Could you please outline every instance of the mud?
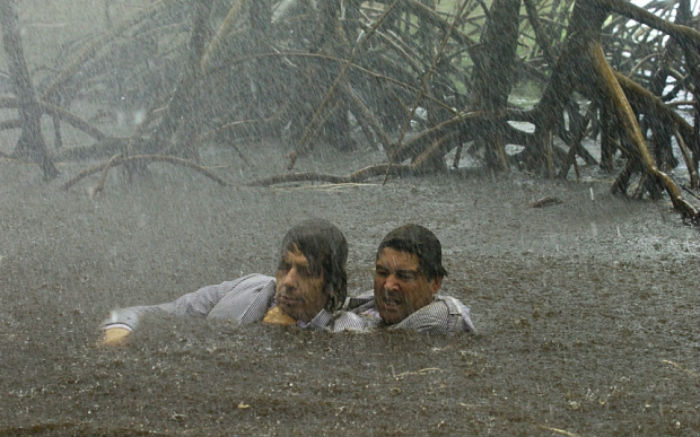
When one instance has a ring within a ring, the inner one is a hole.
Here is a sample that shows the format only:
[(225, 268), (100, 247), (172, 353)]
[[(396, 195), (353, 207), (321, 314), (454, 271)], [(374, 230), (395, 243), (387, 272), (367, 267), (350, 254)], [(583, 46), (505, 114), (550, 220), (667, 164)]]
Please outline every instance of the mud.
[[(243, 187), (247, 180), (283, 172), (285, 151), (264, 143), (245, 164), (235, 151), (203, 153), (206, 164), (235, 185), (223, 188), (188, 170), (153, 164), (150, 173), (128, 183), (118, 171), (109, 174), (104, 195), (89, 196), (96, 179), (87, 179), (66, 193), (59, 186), (86, 166), (61, 164), (61, 178), (45, 184), (37, 167), (0, 159), (0, 355), (0, 435), (342, 435), (375, 436), (444, 435), (696, 435), (700, 432), (700, 379), (699, 341), (700, 241), (698, 231), (683, 224), (666, 201), (631, 202), (608, 194), (609, 181), (557, 182), (537, 180), (519, 173), (497, 177), (466, 171), (448, 176), (376, 180), (360, 185), (296, 185), (271, 189)], [(278, 244), (287, 227), (309, 216), (321, 216), (338, 224), (350, 241), (349, 284), (353, 293), (368, 289), (375, 246), (387, 231), (409, 220), (431, 227), (442, 240), (448, 276), (442, 289), (470, 305), (478, 334), (440, 337), (408, 333), (331, 334), (257, 325), (235, 330), (230, 322), (164, 317), (146, 319), (125, 348), (96, 348), (97, 326), (111, 307), (167, 301), (199, 287), (253, 272), (272, 273)], [(297, 169), (347, 173), (378, 158), (367, 151), (367, 162), (329, 152), (326, 159), (300, 160)], [(530, 203), (550, 195), (563, 201), (534, 209)]]

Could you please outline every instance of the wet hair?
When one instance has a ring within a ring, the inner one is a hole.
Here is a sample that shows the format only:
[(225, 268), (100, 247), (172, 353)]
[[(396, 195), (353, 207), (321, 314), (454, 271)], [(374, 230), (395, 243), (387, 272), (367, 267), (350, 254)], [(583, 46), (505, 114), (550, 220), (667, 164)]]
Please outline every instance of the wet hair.
[(303, 221), (291, 228), (286, 234), (282, 242), (280, 253), (280, 260), (284, 258), (286, 253), (298, 249), (308, 260), (312, 274), (317, 275), (323, 274), (324, 281), (323, 288), (324, 292), (329, 294), (329, 301), (326, 307), (327, 310), (334, 311), (340, 308), (344, 302), (347, 295), (347, 276), (345, 268), (348, 255), (348, 245), (343, 233), (333, 224), (327, 220), (314, 218)]
[(420, 270), (424, 273), (429, 281), (447, 275), (446, 269), (442, 266), (441, 259), (441, 246), (440, 242), (433, 232), (422, 226), (415, 224), (407, 224), (393, 230), (387, 234), (381, 242), (378, 248), (376, 257), (378, 259), (382, 250), (386, 247), (399, 251), (415, 254), (418, 258)]

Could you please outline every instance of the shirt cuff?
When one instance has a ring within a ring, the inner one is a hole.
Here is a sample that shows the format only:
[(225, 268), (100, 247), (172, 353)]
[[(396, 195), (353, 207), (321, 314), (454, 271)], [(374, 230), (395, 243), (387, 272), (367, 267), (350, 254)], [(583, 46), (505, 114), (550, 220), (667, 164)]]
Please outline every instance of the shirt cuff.
[(102, 330), (106, 330), (114, 328), (121, 328), (126, 329), (131, 332), (134, 330), (128, 325), (123, 323), (113, 323), (111, 324), (103, 325)]

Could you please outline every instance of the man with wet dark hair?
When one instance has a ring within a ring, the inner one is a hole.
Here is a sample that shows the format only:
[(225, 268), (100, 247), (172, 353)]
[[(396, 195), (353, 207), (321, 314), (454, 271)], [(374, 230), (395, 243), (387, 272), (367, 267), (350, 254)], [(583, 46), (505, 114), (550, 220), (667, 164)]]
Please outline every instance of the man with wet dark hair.
[(334, 314), (344, 302), (347, 292), (347, 278), (345, 268), (348, 252), (347, 242), (341, 231), (330, 222), (320, 219), (311, 219), (302, 222), (290, 229), (285, 236), (281, 246), (280, 257), (275, 277), (258, 274), (252, 274), (216, 285), (207, 286), (179, 298), (174, 301), (157, 305), (131, 307), (112, 311), (108, 320), (101, 325), (104, 332), (100, 343), (108, 345), (121, 344), (136, 327), (140, 318), (145, 314), (161, 311), (172, 315), (190, 315), (234, 320), (240, 325), (261, 321), (268, 324), (297, 325), (301, 327), (335, 331), (363, 329), (366, 323), (355, 315), (341, 311)]
[(414, 224), (408, 224), (390, 231), (380, 243), (377, 251), (374, 275), (374, 291), (349, 299), (348, 309), (366, 319), (368, 326), (385, 327), (392, 329), (404, 329), (437, 333), (474, 331), (474, 326), (471, 320), (469, 309), (456, 298), (439, 294), (443, 278), (448, 274), (442, 264), (441, 245), (434, 233), (422, 226)]
[(398, 251), (410, 253), (417, 255), (420, 270), (424, 273), (429, 281), (439, 277), (447, 276), (447, 271), (442, 265), (441, 246), (440, 242), (433, 232), (422, 226), (414, 224), (408, 224), (397, 228), (388, 233), (380, 243), (377, 252), (377, 260), (384, 248), (388, 247)]
[(284, 271), (289, 267), (285, 265), (286, 254), (292, 252), (300, 252), (307, 259), (311, 273), (315, 276), (322, 276), (324, 280), (323, 291), (329, 296), (328, 309), (332, 311), (338, 310), (347, 296), (347, 275), (345, 270), (348, 254), (348, 247), (346, 239), (340, 230), (329, 222), (321, 219), (310, 219), (299, 224), (289, 230), (282, 241), (278, 271)]

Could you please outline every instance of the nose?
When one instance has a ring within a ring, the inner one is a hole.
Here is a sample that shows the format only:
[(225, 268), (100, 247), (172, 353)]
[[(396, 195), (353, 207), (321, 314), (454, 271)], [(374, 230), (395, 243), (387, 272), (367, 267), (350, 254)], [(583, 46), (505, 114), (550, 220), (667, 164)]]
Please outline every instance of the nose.
[(395, 273), (392, 272), (392, 273), (387, 276), (384, 283), (384, 287), (386, 290), (397, 291), (399, 290), (399, 282), (397, 278)]
[(295, 267), (293, 267), (288, 271), (286, 272), (282, 278), (280, 285), (291, 288), (296, 288), (298, 283), (298, 275)]

